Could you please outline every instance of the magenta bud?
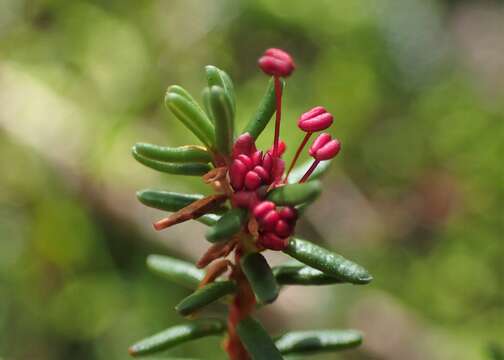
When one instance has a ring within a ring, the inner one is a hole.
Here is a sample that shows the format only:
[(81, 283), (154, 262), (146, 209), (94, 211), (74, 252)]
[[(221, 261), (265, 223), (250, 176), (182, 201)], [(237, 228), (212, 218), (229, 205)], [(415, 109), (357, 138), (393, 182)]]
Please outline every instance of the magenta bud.
[(253, 170), (256, 174), (257, 173), (262, 180), (262, 181), (267, 182), (269, 178), (269, 175), (267, 171), (261, 166), (255, 166)]
[(279, 209), (279, 214), (282, 219), (288, 222), (292, 222), (296, 220), (297, 218), (297, 213), (295, 209), (291, 207), (281, 207), (283, 208)]
[(272, 169), (273, 164), (273, 160), (272, 156), (268, 151), (264, 156), (262, 163), (263, 168), (269, 173)]
[(259, 66), (266, 74), (274, 76), (287, 77), (292, 73), (295, 68), (294, 63), (290, 55), (286, 52), (280, 49), (274, 48), (270, 48), (265, 51), (263, 55), (258, 62)]
[(309, 111), (302, 114), (298, 121), (298, 127), (302, 130), (306, 132), (316, 132), (324, 130), (331, 126), (333, 122), (333, 116), (322, 107), (318, 106)]
[(260, 244), (264, 247), (273, 250), (281, 250), (285, 249), (288, 243), (288, 239), (279, 237), (276, 235), (272, 233), (266, 233), (261, 236), (259, 240)]
[(252, 171), (249, 171), (245, 176), (244, 182), (245, 186), (248, 190), (254, 190), (258, 188), (261, 185), (262, 181), (258, 174)]
[(273, 159), (274, 165), (272, 169), (273, 171), (273, 180), (276, 180), (282, 177), (285, 169), (285, 161), (279, 158), (275, 158)]
[(262, 161), (263, 155), (262, 151), (257, 151), (252, 154), (251, 159), (254, 166), (260, 165)]
[(312, 145), (309, 151), (310, 155), (318, 161), (328, 160), (336, 156), (339, 152), (341, 148), (341, 143), (336, 139), (331, 139), (330, 135), (326, 133), (322, 133), (324, 134), (319, 135)]
[[(280, 158), (283, 155), (286, 150), (286, 143), (282, 140), (280, 140), (278, 144), (278, 154), (277, 154)], [(269, 149), (268, 152), (271, 155), (273, 155), (273, 147)]]
[(234, 160), (231, 165), (229, 169), (229, 175), (231, 186), (236, 190), (243, 188), (245, 176), (247, 169), (247, 167), (239, 160)]
[(287, 222), (283, 220), (279, 220), (276, 224), (274, 230), (275, 234), (283, 238), (287, 237), (291, 235), (291, 228)]
[(274, 230), (275, 227), (277, 223), (280, 219), (280, 217), (277, 211), (273, 210), (270, 210), (265, 216), (260, 219), (260, 224), (263, 230), (269, 231)]
[(232, 153), (232, 157), (235, 158), (239, 155), (242, 154), (249, 155), (254, 152), (256, 151), (255, 143), (253, 137), (248, 133), (244, 133), (238, 137), (233, 145)]
[(252, 159), (249, 156), (242, 154), (239, 155), (235, 158), (240, 161), (245, 165), (247, 169), (251, 169), (253, 164), (253, 163)]
[(275, 210), (276, 206), (273, 202), (269, 201), (263, 201), (256, 206), (255, 207), (253, 211), (253, 215), (258, 219), (262, 219), (266, 214), (273, 210)]

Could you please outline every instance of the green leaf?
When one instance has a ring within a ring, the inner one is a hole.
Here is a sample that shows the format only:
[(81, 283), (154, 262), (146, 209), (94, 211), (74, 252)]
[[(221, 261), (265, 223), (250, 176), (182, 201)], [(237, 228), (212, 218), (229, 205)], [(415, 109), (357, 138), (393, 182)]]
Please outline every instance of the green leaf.
[(212, 88), (212, 86), (216, 86), (220, 87), (224, 89), (225, 95), (231, 107), (231, 113), (233, 118), (236, 108), (236, 104), (234, 88), (233, 84), (228, 74), (222, 70), (216, 67), (211, 65), (206, 65), (205, 69), (207, 77), (208, 88)]
[(195, 320), (190, 323), (176, 326), (167, 329), (161, 332), (143, 340), (131, 346), (128, 350), (131, 356), (141, 356), (163, 351), (185, 342), (212, 335), (219, 335), (223, 333), (225, 329), (225, 325), (221, 321), (215, 320)]
[(234, 136), (234, 122), (232, 106), (222, 87), (216, 86), (212, 86), (210, 89), (210, 104), (215, 126), (216, 148), (221, 154), (230, 155)]
[(175, 87), (171, 86), (168, 90), (165, 97), (165, 104), (177, 118), (209, 148), (213, 148), (215, 138), (213, 125), (209, 118), (192, 97), (188, 98), (185, 96), (180, 94), (180, 87)]
[(311, 267), (319, 270), (330, 276), (335, 277), (341, 280), (355, 284), (364, 284), (368, 283), (373, 279), (366, 269), (355, 263), (337, 254), (323, 248), (308, 241), (297, 238), (291, 238), (287, 247), (284, 252), (303, 263)]
[[(255, 139), (257, 139), (267, 125), (276, 110), (275, 88), (273, 79), (271, 79), (269, 83), (265, 94), (256, 112), (247, 125), (244, 129), (242, 133), (248, 133)], [(284, 88), (285, 82), (283, 79), (281, 79), (282, 89)]]
[(153, 272), (175, 283), (190, 289), (195, 289), (203, 279), (205, 275), (205, 272), (194, 265), (188, 262), (161, 255), (149, 255), (147, 258), (147, 267)]
[(208, 163), (212, 161), (212, 155), (203, 147), (195, 145), (191, 145), (178, 147), (170, 147), (158, 146), (153, 144), (143, 143), (138, 143), (133, 146), (133, 152), (137, 153), (141, 156), (155, 160), (166, 162), (182, 163), (191, 162), (195, 162)]
[[(288, 182), (291, 184), (298, 183), (306, 172), (309, 169), (313, 162), (313, 159), (307, 161), (298, 167), (294, 168), (289, 176)], [(310, 176), (308, 182), (315, 180), (323, 176), (327, 171), (332, 163), (332, 159), (324, 161), (320, 162), (314, 171)]]
[(174, 309), (181, 315), (186, 316), (191, 314), (205, 306), (225, 296), (233, 293), (236, 288), (235, 283), (231, 281), (218, 281), (206, 285), (203, 287), (198, 289), (193, 293), (181, 301)]
[(234, 208), (226, 212), (222, 216), (216, 224), (207, 230), (206, 239), (211, 242), (215, 242), (224, 241), (229, 239), (235, 234), (239, 232), (244, 224), (247, 218), (247, 209)]
[[(205, 195), (197, 194), (186, 194), (159, 190), (145, 189), (137, 192), (137, 197), (140, 202), (146, 206), (166, 211), (175, 212), (187, 206), (195, 201), (202, 199)], [(212, 210), (212, 212), (219, 213), (229, 210), (225, 207), (219, 206)], [(218, 218), (214, 216), (210, 220), (207, 216), (208, 221), (210, 222)], [(201, 221), (205, 223), (205, 220)]]
[(259, 253), (255, 252), (254, 253), (250, 253), (241, 258), (240, 262), (244, 273), (248, 280), (259, 303), (271, 303), (279, 296), (279, 287), (273, 275), (272, 271), (263, 255)]
[(298, 205), (312, 202), (320, 195), (321, 191), (321, 186), (319, 181), (311, 181), (306, 183), (298, 184), (291, 184), (276, 188), (268, 193), (267, 198), (272, 201), (278, 206), (294, 206)]
[(344, 283), (342, 280), (329, 276), (322, 272), (311, 267), (300, 264), (298, 265), (293, 265), (288, 264), (275, 267), (272, 270), (276, 280), (279, 285), (327, 285), (331, 284)]
[(213, 119), (212, 111), (210, 101), (210, 89), (207, 87), (206, 86), (203, 90), (202, 94), (203, 104), (205, 111), (207, 115), (214, 125), (215, 125), (215, 123)]
[(211, 170), (211, 166), (207, 164), (201, 163), (174, 163), (164, 162), (147, 158), (141, 155), (133, 149), (132, 153), (135, 159), (142, 164), (148, 167), (161, 172), (179, 175), (200, 176), (205, 174)]
[(216, 224), (219, 220), (221, 217), (221, 216), (214, 214), (206, 214), (202, 216), (195, 219), (196, 220), (201, 223), (208, 226), (212, 226)]
[(300, 331), (287, 333), (276, 340), (275, 344), (282, 354), (303, 354), (341, 350), (356, 347), (362, 343), (362, 336), (360, 332), (352, 330), (339, 331), (335, 330), (313, 330), (311, 331)]
[(239, 322), (237, 326), (237, 332), (245, 348), (253, 360), (278, 360), (283, 358), (280, 352), (276, 347), (273, 341), (259, 322), (251, 317), (248, 317)]

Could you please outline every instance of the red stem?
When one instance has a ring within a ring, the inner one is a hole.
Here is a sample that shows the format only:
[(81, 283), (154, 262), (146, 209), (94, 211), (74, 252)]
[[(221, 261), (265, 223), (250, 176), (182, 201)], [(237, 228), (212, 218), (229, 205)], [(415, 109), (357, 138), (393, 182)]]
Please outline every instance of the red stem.
[(320, 161), (316, 159), (307, 171), (303, 176), (299, 182), (300, 183), (302, 183), (306, 182), (309, 177), (313, 172), (319, 163)]
[(278, 147), (280, 132), (281, 111), (282, 93), (282, 89), (280, 79), (278, 76), (274, 76), (275, 95), (276, 99), (276, 112), (275, 133), (274, 137), (273, 156), (278, 158)]
[(285, 183), (286, 181), (287, 183), (288, 177), (291, 172), (301, 153), (301, 152), (308, 141), (312, 134), (312, 132), (308, 132), (305, 136), (298, 148), (294, 157), (287, 172), (285, 179)]

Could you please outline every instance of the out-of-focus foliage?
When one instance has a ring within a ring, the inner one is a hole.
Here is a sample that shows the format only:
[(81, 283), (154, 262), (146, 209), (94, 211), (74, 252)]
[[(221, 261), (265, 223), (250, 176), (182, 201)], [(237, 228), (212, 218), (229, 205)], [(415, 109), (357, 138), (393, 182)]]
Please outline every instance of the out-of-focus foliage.
[[(298, 115), (314, 104), (321, 104), (336, 116), (333, 134), (342, 140), (343, 150), (324, 181), (326, 189), (298, 233), (311, 235), (367, 265), (376, 280), (367, 288), (300, 290), (295, 286), (281, 293), (273, 312), (264, 314), (269, 331), (287, 327), (300, 330), (316, 326), (352, 325), (366, 332), (363, 348), (340, 355), (344, 359), (489, 359), (489, 344), (502, 347), (504, 310), (502, 225), (504, 220), (502, 146), (504, 139), (504, 9), (501, 2), (427, 1), (416, 0), (394, 1), (269, 0), (251, 1), (211, 0), (74, 1), (52, 0), (2, 0), (0, 8), (0, 299), (0, 357), (22, 359), (125, 359), (131, 342), (176, 323), (173, 307), (188, 293), (183, 288), (173, 287), (147, 273), (144, 264), (146, 253), (158, 252), (195, 258), (203, 252), (204, 228), (196, 224), (154, 235), (148, 224), (159, 216), (136, 203), (134, 189), (157, 183), (159, 188), (180, 192), (210, 192), (199, 180), (147, 172), (129, 156), (130, 144), (141, 141), (175, 146), (198, 142), (162, 106), (167, 85), (182, 83), (195, 95), (205, 84), (204, 65), (214, 64), (228, 71), (236, 82), (238, 129), (246, 125), (265, 89), (268, 79), (257, 69), (255, 61), (267, 46), (287, 48), (300, 66), (285, 88), (285, 119), (282, 132), (290, 144), (303, 136), (294, 126)], [(169, 351), (175, 356), (215, 359), (215, 338)], [(267, 147), (273, 129), (268, 126), (259, 146)]]

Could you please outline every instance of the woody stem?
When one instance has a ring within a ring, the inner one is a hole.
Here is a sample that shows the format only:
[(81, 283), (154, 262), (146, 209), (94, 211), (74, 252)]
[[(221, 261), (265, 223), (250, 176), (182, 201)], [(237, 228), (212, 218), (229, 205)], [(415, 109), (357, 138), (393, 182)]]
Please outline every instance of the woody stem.
[(276, 114), (275, 129), (273, 149), (273, 156), (276, 157), (278, 156), (278, 147), (280, 131), (281, 112), (282, 92), (282, 88), (279, 76), (274, 76), (275, 95), (276, 99)]
[(299, 183), (303, 183), (307, 181), (310, 176), (316, 168), (318, 165), (320, 161), (316, 159), (307, 171), (303, 176), (299, 182)]
[(301, 152), (305, 146), (312, 134), (312, 132), (308, 132), (305, 136), (298, 148), (293, 159), (287, 172), (287, 174), (285, 178), (285, 182), (287, 182), (289, 174), (290, 174), (299, 157), (301, 153)]

